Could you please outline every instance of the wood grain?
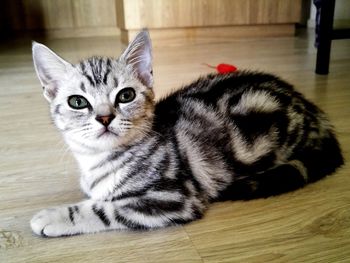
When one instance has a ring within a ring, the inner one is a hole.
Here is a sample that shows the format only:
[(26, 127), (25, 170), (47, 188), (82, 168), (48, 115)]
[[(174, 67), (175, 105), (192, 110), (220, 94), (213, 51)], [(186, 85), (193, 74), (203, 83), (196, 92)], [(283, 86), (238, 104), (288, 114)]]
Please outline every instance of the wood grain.
[(116, 15), (115, 0), (101, 0), (97, 1), (93, 0), (72, 0), (73, 13), (74, 25), (77, 27), (99, 27), (103, 26), (116, 27)]
[(240, 25), (257, 24), (268, 24), (295, 23), (300, 21), (301, 13), (301, 0), (203, 0), (117, 0), (117, 7), (123, 6), (123, 8), (117, 8), (118, 16), (123, 20), (123, 24), (117, 24), (120, 28), (129, 30), (136, 29), (140, 29), (144, 27), (151, 28), (174, 28), (185, 27), (208, 26)]
[[(213, 204), (202, 220), (183, 226), (148, 232), (111, 232), (55, 239), (46, 239), (33, 236), (28, 221), (40, 209), (79, 201), (84, 198), (78, 187), (78, 171), (74, 160), (64, 145), (60, 136), (51, 123), (46, 102), (41, 94), (41, 88), (35, 75), (31, 59), (29, 39), (13, 40), (0, 44), (0, 247), (0, 262), (206, 262), (350, 262), (350, 166), (347, 164), (332, 176), (294, 192), (275, 197), (244, 202), (227, 202)], [(293, 84), (299, 90), (325, 110), (335, 126), (347, 161), (350, 157), (350, 74), (350, 41), (334, 41), (329, 76), (314, 75), (315, 53), (313, 46), (313, 32), (293, 38), (242, 39), (214, 44), (167, 45), (154, 47), (155, 90), (158, 98), (212, 70), (201, 63), (216, 65), (221, 62), (232, 63), (240, 69), (249, 68), (275, 73)], [(120, 53), (123, 47), (118, 37), (101, 37), (82, 39), (46, 40), (46, 44), (70, 61), (77, 62), (80, 58), (96, 54), (113, 56)]]
[(295, 23), (300, 22), (301, 16), (301, 0), (192, 0), (116, 0), (117, 15), (117, 24), (121, 30), (121, 37), (123, 42), (127, 43), (135, 36), (136, 32), (143, 28), (148, 28), (150, 31), (155, 43), (162, 45), (179, 42), (196, 43), (216, 43), (218, 39), (231, 39), (239, 37), (284, 36), (292, 36), (294, 32)]
[(93, 0), (3, 0), (0, 12), (0, 17), (4, 17), (0, 21), (0, 29), (10, 31), (19, 34), (29, 33), (27, 31), (38, 31), (46, 34), (47, 37), (56, 38), (94, 36), (108, 35), (110, 36), (120, 34), (117, 27), (116, 8), (115, 0), (101, 0), (97, 1)]

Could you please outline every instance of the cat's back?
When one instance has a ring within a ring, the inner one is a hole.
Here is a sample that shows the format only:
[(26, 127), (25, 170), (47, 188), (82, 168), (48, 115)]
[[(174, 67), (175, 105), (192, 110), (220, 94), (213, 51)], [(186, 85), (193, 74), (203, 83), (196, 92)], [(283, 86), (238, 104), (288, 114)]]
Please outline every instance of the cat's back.
[[(239, 72), (225, 75), (210, 75), (203, 77), (159, 101), (156, 106), (154, 124), (154, 130), (163, 136), (164, 140), (171, 142), (183, 163), (187, 163), (187, 171), (200, 181), (206, 183), (204, 188), (208, 190), (210, 198), (216, 198), (218, 193), (235, 178), (243, 178), (247, 175), (264, 172), (282, 163), (294, 167), (290, 162), (303, 162), (310, 169), (309, 180), (316, 180), (331, 172), (342, 163), (341, 153), (328, 120), (320, 109), (306, 99), (289, 84), (272, 75), (252, 72)], [(317, 158), (327, 165), (316, 169), (318, 163)], [(335, 157), (336, 161), (328, 162), (330, 152)], [(312, 161), (310, 156), (317, 156)]]
[(287, 83), (272, 75), (258, 72), (242, 71), (226, 74), (211, 74), (201, 77), (190, 84), (170, 94), (162, 99), (156, 104), (154, 128), (159, 132), (165, 133), (169, 132), (169, 128), (174, 126), (180, 119), (187, 116), (187, 118), (203, 117), (211, 112), (215, 112), (218, 116), (226, 113), (235, 105), (242, 99), (242, 96), (246, 96), (246, 100), (255, 103), (266, 104), (277, 99), (282, 104), (290, 104), (291, 98), (297, 96), (298, 93)]

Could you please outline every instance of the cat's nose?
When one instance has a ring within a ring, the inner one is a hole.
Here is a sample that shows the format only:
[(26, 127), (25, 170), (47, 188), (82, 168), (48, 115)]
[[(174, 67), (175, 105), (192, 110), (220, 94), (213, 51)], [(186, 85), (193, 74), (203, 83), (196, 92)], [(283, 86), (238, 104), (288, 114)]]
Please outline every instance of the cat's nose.
[(107, 116), (96, 116), (96, 118), (95, 119), (106, 127), (110, 124), (115, 117), (115, 115), (113, 114), (111, 114)]

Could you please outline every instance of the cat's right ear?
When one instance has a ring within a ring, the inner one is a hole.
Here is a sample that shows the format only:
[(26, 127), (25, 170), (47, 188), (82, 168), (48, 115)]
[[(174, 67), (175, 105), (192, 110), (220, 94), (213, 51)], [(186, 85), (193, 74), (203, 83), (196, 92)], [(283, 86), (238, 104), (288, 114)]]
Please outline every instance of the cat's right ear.
[(141, 31), (129, 45), (121, 56), (120, 58), (126, 62), (127, 64), (131, 66), (134, 71), (137, 75), (140, 81), (145, 85), (150, 88), (153, 86), (152, 55), (152, 49), (151, 40), (149, 34), (150, 33), (146, 30)]
[(44, 90), (44, 95), (46, 99), (50, 102), (54, 99), (57, 93), (59, 83), (65, 76), (69, 70), (73, 66), (67, 62), (57, 55), (54, 52), (44, 45), (33, 41), (32, 46), (32, 52), (34, 64), (35, 69), (38, 77)]

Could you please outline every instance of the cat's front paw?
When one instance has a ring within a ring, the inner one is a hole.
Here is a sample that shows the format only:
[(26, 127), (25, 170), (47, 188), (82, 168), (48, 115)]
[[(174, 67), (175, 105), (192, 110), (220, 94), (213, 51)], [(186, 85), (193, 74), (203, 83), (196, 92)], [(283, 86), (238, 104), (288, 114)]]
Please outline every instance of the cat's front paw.
[(56, 208), (46, 209), (42, 210), (35, 215), (31, 220), (30, 224), (32, 229), (35, 234), (40, 235), (46, 237), (55, 237), (67, 235), (71, 235), (76, 234), (72, 231), (74, 226), (67, 215), (67, 208), (61, 207), (63, 208)]

